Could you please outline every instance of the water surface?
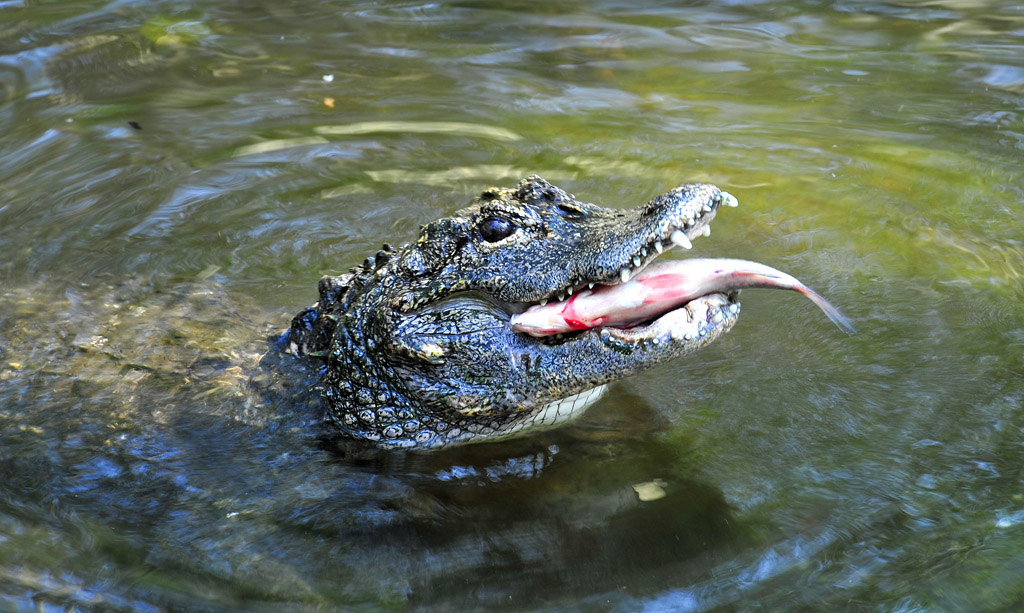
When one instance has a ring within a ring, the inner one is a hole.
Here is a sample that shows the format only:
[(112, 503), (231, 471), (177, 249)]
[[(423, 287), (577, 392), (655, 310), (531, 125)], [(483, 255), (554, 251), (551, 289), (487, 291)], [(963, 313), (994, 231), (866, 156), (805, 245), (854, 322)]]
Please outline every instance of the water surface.
[[(460, 2), (454, 3), (6, 2), (0, 11), (0, 609), (251, 609), (263, 607), (666, 611), (741, 610), (1016, 610), (1024, 605), (1024, 304), (1021, 204), (1024, 200), (1024, 12), (1016, 2)], [(509, 185), (532, 172), (605, 206), (633, 206), (684, 181), (710, 181), (739, 197), (741, 208), (724, 210), (695, 254), (756, 260), (786, 270), (830, 298), (861, 331), (848, 339), (796, 294), (749, 291), (736, 329), (705, 351), (623, 382), (577, 424), (529, 438), (427, 454), (358, 451), (330, 436), (304, 367), (274, 352), (266, 339), (313, 299), (319, 275), (343, 272), (385, 243), (409, 240), (420, 224), (453, 211), (489, 185)]]

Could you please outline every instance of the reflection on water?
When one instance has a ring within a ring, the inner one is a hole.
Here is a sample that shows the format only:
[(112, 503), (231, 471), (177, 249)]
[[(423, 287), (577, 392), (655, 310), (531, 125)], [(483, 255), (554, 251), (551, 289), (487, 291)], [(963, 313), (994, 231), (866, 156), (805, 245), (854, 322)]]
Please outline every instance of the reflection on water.
[[(1023, 345), (1020, 151), (1024, 150), (1023, 17), (1011, 2), (641, 3), (255, 4), (143, 2), (0, 5), (0, 548), (0, 610), (58, 606), (144, 610), (273, 606), (647, 610), (769, 609), (1012, 610), (1023, 605)], [(601, 205), (632, 206), (684, 180), (712, 181), (741, 199), (693, 249), (701, 255), (753, 259), (788, 271), (829, 297), (861, 332), (844, 338), (796, 296), (746, 291), (742, 319), (727, 337), (699, 354), (619, 384), (580, 423), (529, 438), (427, 454), (380, 452), (331, 437), (310, 386), (316, 375), (275, 351), (269, 338), (314, 297), (319, 275), (342, 272), (385, 243), (410, 240), (420, 224), (452, 211), (491, 184), (509, 185), (533, 171)]]

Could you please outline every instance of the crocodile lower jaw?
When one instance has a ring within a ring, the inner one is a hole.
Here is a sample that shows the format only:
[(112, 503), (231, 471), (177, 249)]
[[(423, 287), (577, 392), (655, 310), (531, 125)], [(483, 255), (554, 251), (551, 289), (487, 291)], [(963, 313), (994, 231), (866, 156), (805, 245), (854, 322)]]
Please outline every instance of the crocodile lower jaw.
[(625, 328), (606, 326), (594, 328), (593, 332), (599, 335), (604, 342), (631, 345), (648, 344), (658, 345), (663, 343), (696, 341), (705, 338), (715, 329), (733, 323), (738, 316), (741, 307), (730, 295), (714, 293), (692, 300), (679, 308), (669, 311), (649, 323)]

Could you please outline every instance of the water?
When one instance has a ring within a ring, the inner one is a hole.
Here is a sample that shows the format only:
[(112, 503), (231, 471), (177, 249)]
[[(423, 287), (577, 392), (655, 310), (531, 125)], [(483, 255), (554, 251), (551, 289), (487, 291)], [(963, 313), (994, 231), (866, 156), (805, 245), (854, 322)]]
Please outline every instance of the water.
[[(1015, 610), (1024, 605), (1024, 451), (1021, 203), (1024, 199), (1024, 12), (1016, 2), (501, 3), (6, 2), (0, 14), (0, 610), (135, 609), (379, 608), (654, 611), (747, 610)], [(848, 339), (796, 294), (750, 291), (735, 331), (700, 354), (622, 382), (578, 424), (529, 438), (427, 454), (354, 452), (328, 435), (303, 367), (268, 350), (267, 337), (313, 300), (319, 275), (344, 271), (386, 242), (408, 240), (419, 224), (450, 212), (489, 185), (507, 185), (534, 172), (600, 205), (632, 206), (685, 180), (712, 181), (740, 198), (694, 246), (701, 256), (755, 259), (793, 274), (837, 304), (861, 332)]]

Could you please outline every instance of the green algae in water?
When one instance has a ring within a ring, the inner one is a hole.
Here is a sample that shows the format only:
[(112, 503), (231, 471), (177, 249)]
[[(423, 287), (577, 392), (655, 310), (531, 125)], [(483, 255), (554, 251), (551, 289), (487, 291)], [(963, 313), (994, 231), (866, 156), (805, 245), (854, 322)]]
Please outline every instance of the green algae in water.
[(212, 29), (202, 21), (194, 20), (178, 20), (168, 17), (158, 17), (147, 21), (140, 30), (144, 37), (158, 46), (177, 46), (194, 43), (213, 35)]

